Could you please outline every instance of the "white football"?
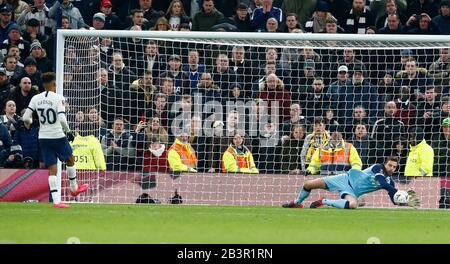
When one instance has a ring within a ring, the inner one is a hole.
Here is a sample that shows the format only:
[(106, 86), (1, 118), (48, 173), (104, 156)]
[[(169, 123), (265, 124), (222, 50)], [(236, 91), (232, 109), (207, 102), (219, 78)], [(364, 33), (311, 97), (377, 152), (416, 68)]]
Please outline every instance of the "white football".
[(394, 195), (394, 202), (397, 204), (406, 204), (409, 200), (409, 196), (407, 192), (406, 191), (398, 190)]

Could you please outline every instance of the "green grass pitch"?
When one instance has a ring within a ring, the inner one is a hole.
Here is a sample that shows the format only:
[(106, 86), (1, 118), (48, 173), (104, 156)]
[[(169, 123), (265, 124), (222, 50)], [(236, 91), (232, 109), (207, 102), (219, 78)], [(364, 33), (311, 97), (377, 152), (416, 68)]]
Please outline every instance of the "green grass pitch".
[(250, 244), (269, 243), (366, 243), (370, 237), (378, 238), (381, 243), (450, 243), (450, 211), (401, 209), (394, 210), (382, 209), (373, 209), (341, 210), (329, 208), (313, 209), (286, 209), (279, 207), (259, 207), (164, 205), (119, 205), (75, 204), (69, 209), (56, 209), (45, 203), (0, 203), (0, 243), (66, 243), (69, 238), (76, 237), (83, 243), (239, 243)]

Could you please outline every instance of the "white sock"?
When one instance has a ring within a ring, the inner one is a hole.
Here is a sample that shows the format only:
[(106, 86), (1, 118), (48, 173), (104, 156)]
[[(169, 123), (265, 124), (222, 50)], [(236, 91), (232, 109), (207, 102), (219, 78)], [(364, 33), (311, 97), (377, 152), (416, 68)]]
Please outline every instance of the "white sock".
[(61, 199), (60, 194), (58, 191), (58, 184), (57, 177), (53, 175), (50, 175), (48, 179), (50, 190), (52, 196), (53, 202), (54, 204), (58, 204), (61, 203)]
[(77, 191), (78, 187), (76, 174), (76, 170), (74, 166), (71, 167), (67, 166), (66, 168), (68, 177), (69, 177), (70, 186), (70, 190), (73, 192)]

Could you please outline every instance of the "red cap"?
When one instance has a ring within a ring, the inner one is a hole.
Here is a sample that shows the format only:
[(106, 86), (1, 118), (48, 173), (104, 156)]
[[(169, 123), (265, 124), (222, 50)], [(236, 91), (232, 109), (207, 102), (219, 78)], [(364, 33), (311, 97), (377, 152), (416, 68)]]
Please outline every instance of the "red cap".
[(111, 6), (112, 8), (112, 4), (110, 0), (103, 0), (101, 3), (100, 7), (106, 7)]

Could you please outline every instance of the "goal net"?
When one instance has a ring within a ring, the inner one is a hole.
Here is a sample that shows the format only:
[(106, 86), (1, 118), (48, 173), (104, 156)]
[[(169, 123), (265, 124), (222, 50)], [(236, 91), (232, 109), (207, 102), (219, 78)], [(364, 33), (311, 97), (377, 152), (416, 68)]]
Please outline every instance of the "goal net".
[[(389, 156), (399, 157), (399, 168), (393, 176), (399, 190), (415, 189), (422, 201), (422, 208), (448, 207), (449, 184), (446, 177), (449, 171), (448, 146), (450, 136), (449, 61), (450, 39), (444, 37), (394, 36), (364, 36), (320, 34), (248, 34), (215, 32), (89, 31), (68, 30), (58, 32), (58, 87), (67, 100), (68, 117), (71, 128), (79, 133), (78, 140), (73, 145), (79, 181), (92, 184), (90, 190), (77, 199), (81, 202), (120, 203), (146, 202), (198, 204), (277, 205), (293, 199), (305, 180), (342, 173), (353, 167), (365, 169)], [(393, 207), (386, 192), (379, 191), (359, 198), (360, 207)], [(312, 193), (306, 204), (323, 195), (331, 198), (339, 196), (323, 191)], [(70, 201), (67, 177), (63, 176), (63, 199)], [(306, 169), (317, 174), (305, 177), (301, 174)]]

